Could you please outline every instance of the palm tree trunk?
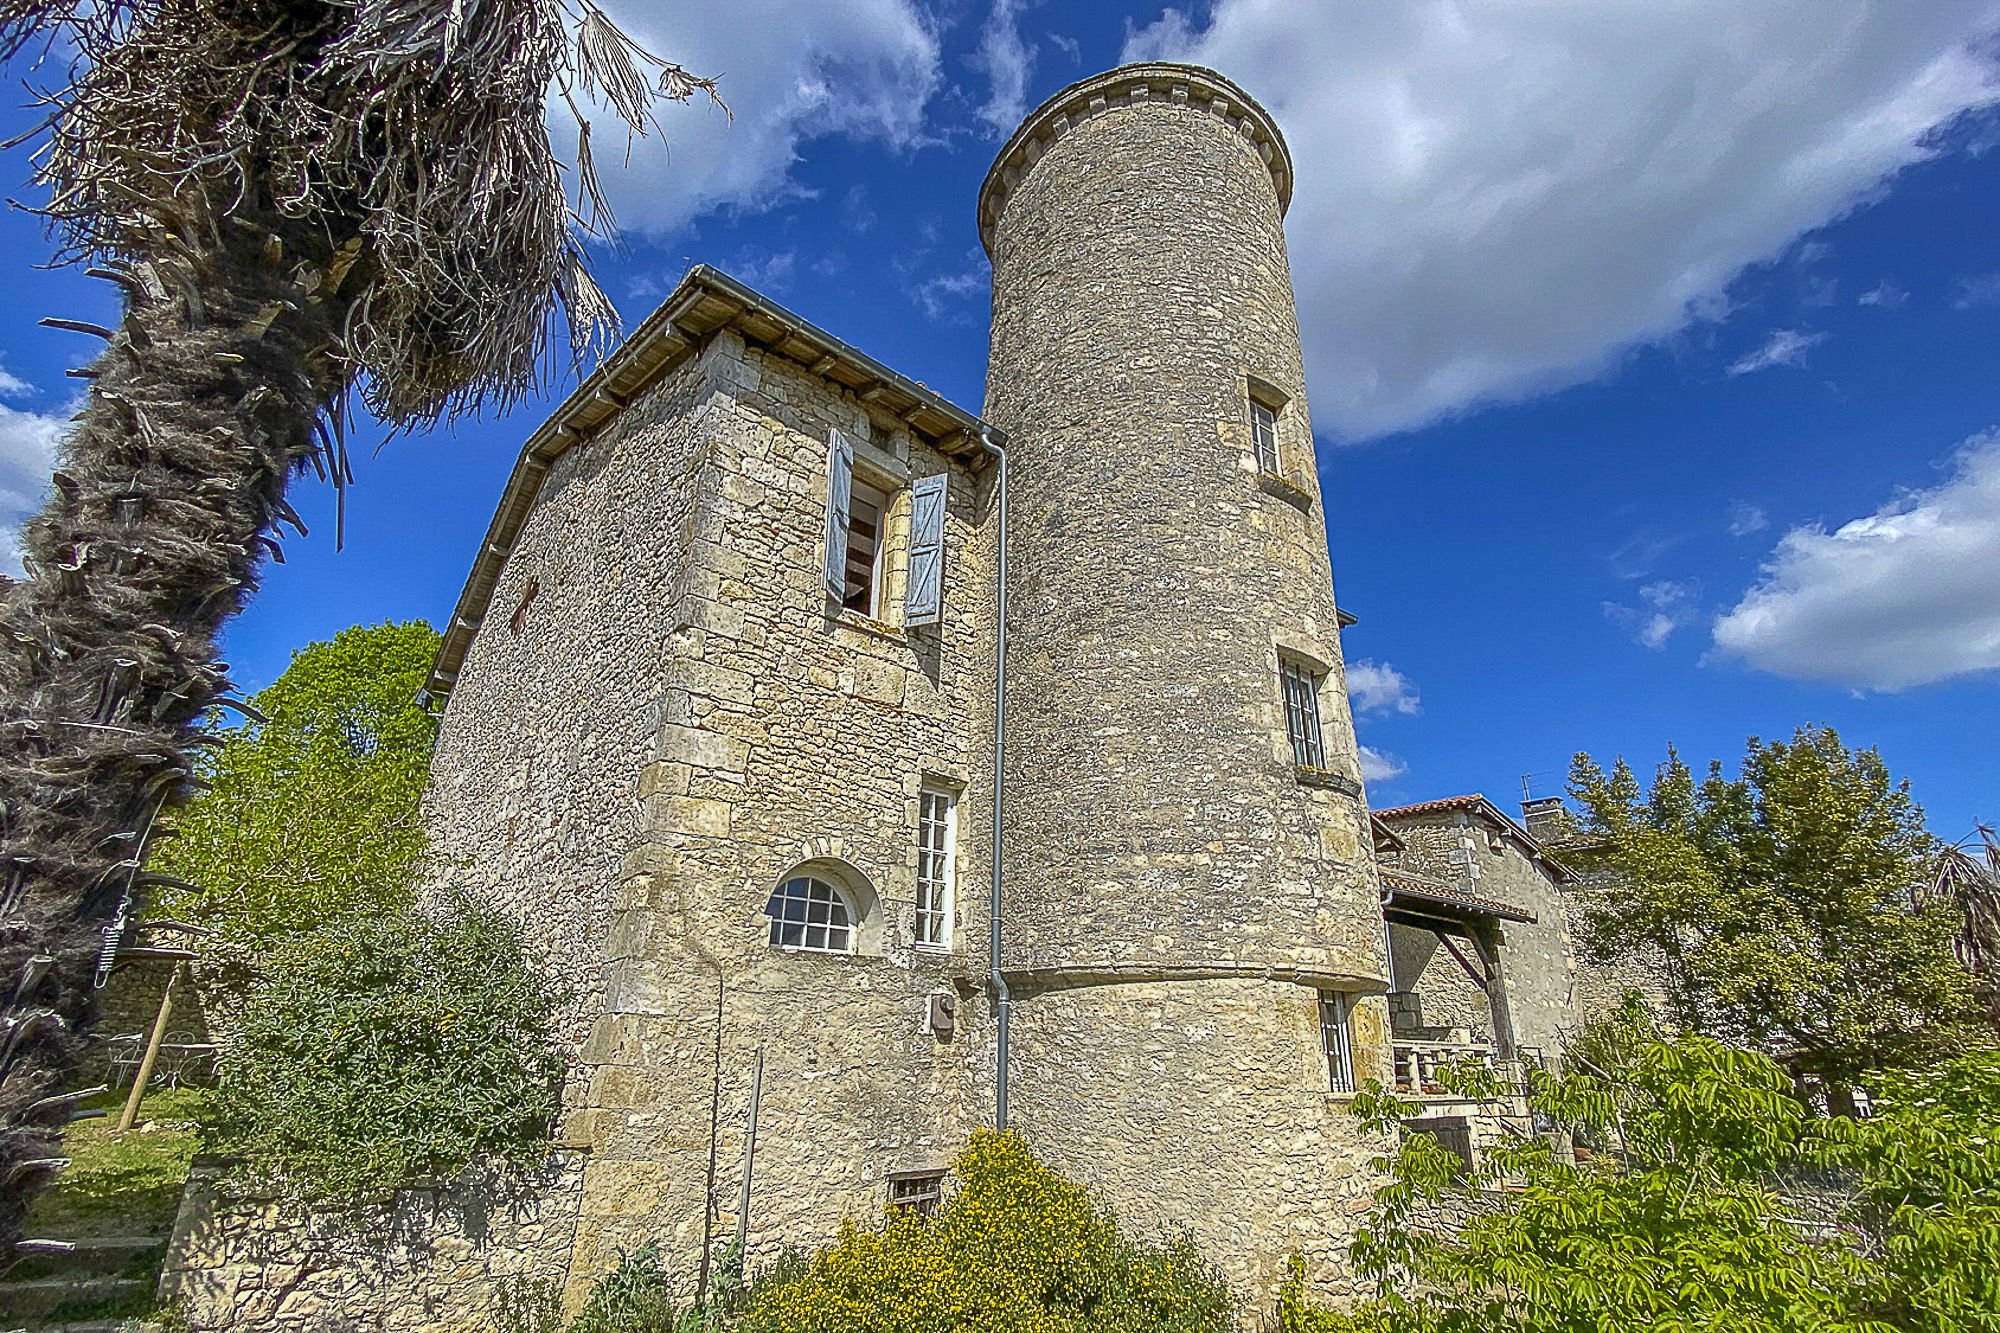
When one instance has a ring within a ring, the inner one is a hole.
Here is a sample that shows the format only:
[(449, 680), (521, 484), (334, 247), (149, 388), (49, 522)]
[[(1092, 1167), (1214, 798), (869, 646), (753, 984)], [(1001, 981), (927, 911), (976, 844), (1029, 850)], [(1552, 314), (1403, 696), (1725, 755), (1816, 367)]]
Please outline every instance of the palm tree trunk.
[(18, 1239), (27, 1201), (40, 1189), (70, 1107), (58, 1094), (74, 1081), (94, 1014), (93, 978), (107, 926), (142, 885), (147, 842), (165, 831), (156, 817), (187, 792), (189, 733), (228, 682), (215, 650), (219, 629), (251, 593), (290, 478), (314, 453), (314, 422), (346, 387), (327, 352), (343, 319), (332, 245), (250, 202), (232, 202), (228, 217), (188, 204), (186, 226), (150, 228), (158, 244), (97, 271), (126, 289), (125, 317), (94, 364), (92, 390), (68, 437), (50, 501), (24, 532), (30, 578), (10, 589), (0, 610), (0, 696), (8, 703), (0, 745), (0, 1082), (0, 1246)]

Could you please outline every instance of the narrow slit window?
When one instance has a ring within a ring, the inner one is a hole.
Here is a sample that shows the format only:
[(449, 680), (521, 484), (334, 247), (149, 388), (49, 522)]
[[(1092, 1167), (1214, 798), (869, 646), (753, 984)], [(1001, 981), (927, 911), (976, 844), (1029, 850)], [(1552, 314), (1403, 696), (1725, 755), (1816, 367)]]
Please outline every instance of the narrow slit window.
[(955, 863), (955, 797), (951, 792), (927, 786), (920, 791), (918, 830), (916, 944), (939, 948), (949, 947), (951, 903)]
[(844, 897), (827, 882), (809, 876), (796, 876), (785, 881), (769, 899), (765, 911), (770, 920), (769, 943), (773, 946), (836, 953), (851, 953), (853, 937), (853, 915)]
[(1277, 409), (1253, 396), (1248, 402), (1257, 469), (1262, 473), (1281, 476), (1277, 426)]
[(1287, 730), (1296, 766), (1301, 768), (1324, 769), (1325, 761), (1318, 700), (1320, 678), (1302, 664), (1288, 660), (1281, 660), (1281, 673)]
[(882, 550), (885, 544), (885, 531), (891, 500), (888, 493), (856, 477), (852, 483), (847, 518), (847, 543), (845, 577), (842, 605), (846, 608), (871, 617), (878, 614)]
[(1320, 1025), (1323, 1048), (1327, 1063), (1329, 1088), (1334, 1093), (1351, 1093), (1355, 1091), (1351, 1030), (1351, 997), (1344, 992), (1326, 991), (1320, 994)]

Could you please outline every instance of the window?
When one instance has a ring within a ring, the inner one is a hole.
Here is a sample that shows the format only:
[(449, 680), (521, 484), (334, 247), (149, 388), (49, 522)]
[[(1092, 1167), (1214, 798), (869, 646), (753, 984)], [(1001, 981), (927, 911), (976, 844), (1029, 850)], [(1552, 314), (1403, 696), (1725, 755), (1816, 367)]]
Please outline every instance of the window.
[(949, 948), (951, 902), (954, 873), (956, 797), (950, 792), (926, 785), (919, 794), (916, 941), (919, 946)]
[(1301, 768), (1321, 769), (1326, 767), (1318, 706), (1319, 677), (1301, 663), (1281, 658), (1280, 665), (1288, 734), (1292, 747), (1295, 764)]
[(1256, 463), (1259, 472), (1274, 475), (1282, 475), (1279, 453), (1277, 429), (1277, 408), (1253, 396), (1249, 400), (1249, 409)]
[(891, 1212), (906, 1212), (928, 1217), (936, 1214), (941, 1202), (944, 1170), (894, 1173), (889, 1180), (889, 1208)]
[[(823, 577), (827, 594), (840, 608), (874, 619), (886, 617), (884, 589), (891, 536), (890, 517), (903, 488), (892, 478), (856, 475), (854, 445), (837, 430), (830, 433)], [(934, 623), (940, 619), (944, 552), (944, 514), (948, 477), (938, 474), (916, 479), (909, 484), (908, 566), (904, 592), (904, 621), (911, 626)]]
[(852, 482), (846, 521), (847, 547), (841, 606), (867, 616), (876, 616), (881, 572), (881, 557), (891, 497), (884, 491), (856, 477)]
[(1323, 1048), (1327, 1061), (1330, 1090), (1337, 1093), (1350, 1093), (1355, 1091), (1350, 1025), (1351, 997), (1343, 992), (1325, 991), (1320, 994), (1319, 1016)]
[(828, 882), (810, 876), (796, 876), (785, 881), (769, 898), (764, 912), (771, 918), (769, 944), (776, 946), (837, 953), (851, 953), (853, 946), (854, 919), (846, 898)]

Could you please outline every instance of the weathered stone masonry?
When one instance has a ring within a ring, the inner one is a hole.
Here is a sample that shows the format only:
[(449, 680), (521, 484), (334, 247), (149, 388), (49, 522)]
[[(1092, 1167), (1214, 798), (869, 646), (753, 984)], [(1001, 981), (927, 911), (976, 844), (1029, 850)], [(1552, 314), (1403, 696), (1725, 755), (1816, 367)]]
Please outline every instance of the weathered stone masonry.
[[(560, 1271), (573, 1303), (624, 1247), (655, 1239), (684, 1275), (733, 1232), (754, 1061), (765, 1061), (748, 1258), (830, 1238), (843, 1216), (878, 1216), (896, 1173), (940, 1169), (995, 1113), (994, 993), (987, 976), (998, 529), (988, 438), (1008, 449), (1011, 492), (1003, 967), (1013, 994), (1012, 1119), (1056, 1165), (1096, 1186), (1139, 1226), (1188, 1226), (1248, 1296), (1262, 1300), (1294, 1251), (1337, 1286), (1354, 1217), (1368, 1205), (1375, 1153), (1330, 1085), (1321, 997), (1345, 997), (1357, 1080), (1388, 1073), (1385, 936), (1354, 744), (1283, 233), (1291, 160), (1271, 118), (1224, 78), (1184, 65), (1140, 65), (1075, 84), (1035, 112), (1002, 152), (979, 203), (995, 270), (993, 343), (985, 419), (972, 417), (720, 274), (698, 268), (528, 443), (449, 630), (432, 689), (446, 697), (431, 809), (443, 875), (519, 918), (537, 955), (576, 988), (565, 1140), (576, 1157), (523, 1252), (495, 1249), (496, 1270)], [(836, 432), (851, 448), (855, 478), (889, 497), (878, 613), (860, 617), (827, 594), (824, 549)], [(957, 794), (953, 928), (940, 948), (916, 943), (918, 795), (926, 787)], [(765, 901), (795, 872), (832, 882), (859, 917), (851, 953), (773, 947)], [(942, 617), (910, 624), (911, 487), (942, 476)], [(1316, 685), (1321, 754), (1302, 769), (1289, 736), (1282, 666)], [(1273, 411), (1276, 458), (1252, 439), (1250, 398)], [(435, 1280), (419, 1264), (383, 1269), (391, 1287)]]

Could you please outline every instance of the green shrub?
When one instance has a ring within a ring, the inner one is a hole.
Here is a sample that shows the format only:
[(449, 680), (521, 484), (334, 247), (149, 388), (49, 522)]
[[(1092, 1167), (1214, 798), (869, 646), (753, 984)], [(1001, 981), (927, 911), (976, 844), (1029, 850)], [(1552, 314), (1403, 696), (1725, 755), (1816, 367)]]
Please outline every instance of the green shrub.
[(562, 997), (528, 967), (514, 926), (492, 912), (461, 903), (430, 913), (352, 914), (278, 942), (264, 959), (238, 1029), (224, 1054), (207, 1125), (212, 1142), (245, 1156), (256, 1175), (279, 1182), (290, 1192), (313, 1196), (355, 1196), (429, 1176), (448, 1176), (487, 1156), (527, 1165), (544, 1153), (555, 1111), (561, 1060), (550, 1038), (551, 1017)]
[(629, 1253), (621, 1251), (619, 1263), (596, 1282), (589, 1299), (569, 1326), (568, 1333), (687, 1333), (705, 1326), (698, 1310), (682, 1311), (672, 1297), (670, 1278), (661, 1261), (657, 1245), (650, 1242)]
[(980, 1134), (955, 1166), (961, 1187), (933, 1219), (901, 1213), (872, 1228), (847, 1223), (836, 1243), (780, 1276), (767, 1274), (751, 1286), (740, 1328), (746, 1333), (950, 1333), (966, 1329), (1011, 1333), (1218, 1333), (1230, 1328), (1231, 1304), (1225, 1284), (1184, 1235), (1157, 1246), (1128, 1236), (1088, 1191), (1037, 1161), (1017, 1135)]

